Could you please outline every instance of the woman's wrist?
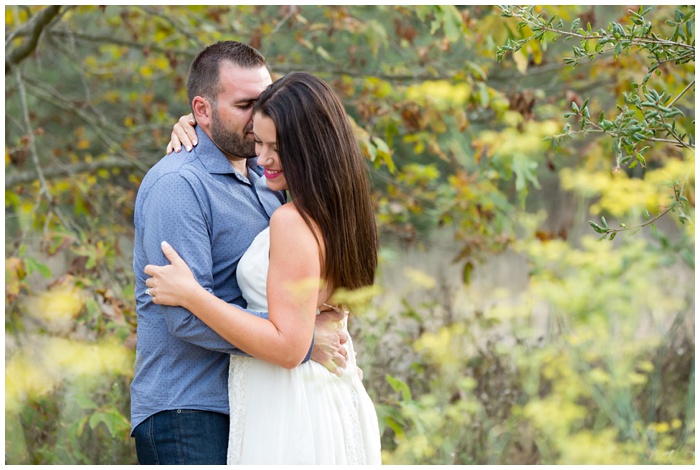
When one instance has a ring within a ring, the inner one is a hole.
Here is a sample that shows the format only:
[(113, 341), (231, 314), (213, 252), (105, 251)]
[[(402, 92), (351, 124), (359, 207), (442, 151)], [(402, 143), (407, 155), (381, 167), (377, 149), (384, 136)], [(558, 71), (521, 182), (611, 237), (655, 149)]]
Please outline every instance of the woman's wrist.
[(183, 290), (182, 294), (182, 307), (188, 310), (193, 313), (196, 305), (202, 301), (201, 296), (207, 292), (202, 286), (195, 282), (192, 286), (188, 286), (188, 288)]

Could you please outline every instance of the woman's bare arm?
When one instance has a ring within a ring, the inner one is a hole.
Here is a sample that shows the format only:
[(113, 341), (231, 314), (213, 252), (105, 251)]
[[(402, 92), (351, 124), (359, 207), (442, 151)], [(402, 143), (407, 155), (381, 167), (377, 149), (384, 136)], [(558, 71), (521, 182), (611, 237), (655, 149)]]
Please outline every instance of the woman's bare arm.
[(151, 288), (156, 303), (168, 305), (180, 305), (190, 311), (225, 339), (244, 351), (260, 359), (289, 368), (295, 367), (301, 363), (306, 355), (313, 336), (321, 274), (319, 249), (312, 232), (291, 204), (287, 204), (273, 213), (270, 225), (270, 261), (267, 285), (269, 320), (256, 317), (221, 300), (201, 287), (195, 280), (186, 264), (168, 244), (163, 250), (172, 264), (167, 266), (147, 266), (145, 272), (152, 277), (145, 283)]

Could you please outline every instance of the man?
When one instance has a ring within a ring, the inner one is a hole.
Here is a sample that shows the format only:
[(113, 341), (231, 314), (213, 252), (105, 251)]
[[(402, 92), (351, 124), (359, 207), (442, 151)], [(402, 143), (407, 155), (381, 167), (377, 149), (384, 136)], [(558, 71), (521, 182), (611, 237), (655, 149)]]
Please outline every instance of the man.
[[(166, 156), (150, 170), (143, 180), (136, 199), (134, 263), (138, 320), (135, 376), (131, 386), (132, 414), (132, 434), (135, 438), (138, 459), (140, 464), (225, 464), (229, 431), (227, 387), (229, 354), (242, 354), (184, 308), (154, 305), (145, 284), (144, 267), (148, 264), (165, 265), (166, 261), (159, 244), (166, 239), (188, 263), (200, 284), (225, 301), (245, 307), (235, 276), (238, 261), (258, 233), (268, 226), (271, 213), (284, 202), (283, 194), (267, 189), (262, 171), (256, 164), (252, 131), (253, 105), (261, 92), (272, 83), (263, 56), (253, 48), (237, 42), (227, 41), (210, 45), (196, 57), (190, 68), (187, 86), (188, 97), (197, 123), (197, 148), (188, 154)], [(327, 316), (320, 314), (311, 357), (324, 364), (344, 366), (342, 342)]]

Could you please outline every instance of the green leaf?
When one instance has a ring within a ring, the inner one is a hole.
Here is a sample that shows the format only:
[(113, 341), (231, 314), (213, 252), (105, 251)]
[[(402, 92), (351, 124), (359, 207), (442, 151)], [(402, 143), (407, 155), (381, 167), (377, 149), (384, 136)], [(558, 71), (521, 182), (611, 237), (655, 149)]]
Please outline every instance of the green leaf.
[(316, 47), (316, 52), (325, 60), (334, 64), (335, 60), (326, 50), (326, 49), (321, 46)]
[(89, 423), (90, 427), (94, 429), (101, 423), (105, 425), (112, 437), (116, 437), (118, 433), (122, 432), (130, 427), (129, 421), (120, 413), (115, 409), (107, 409), (109, 410), (95, 412), (90, 416)]
[(51, 270), (45, 265), (39, 262), (33, 258), (28, 257), (24, 259), (28, 275), (37, 270), (43, 277), (47, 279), (51, 277)]
[(386, 379), (394, 391), (401, 394), (403, 402), (409, 402), (412, 398), (410, 390), (407, 384), (400, 380), (388, 374), (387, 373)]
[(474, 266), (472, 262), (470, 261), (466, 263), (465, 264), (463, 270), (463, 280), (465, 285), (469, 285), (471, 281), (471, 278)]
[(397, 437), (401, 437), (405, 434), (401, 425), (395, 420), (391, 417), (387, 417), (386, 420), (387, 425), (394, 431)]
[(75, 403), (77, 403), (80, 407), (80, 408), (85, 410), (98, 408), (97, 403), (87, 396), (82, 394), (77, 394), (74, 398)]
[(607, 231), (595, 222), (590, 220), (589, 219), (589, 223), (592, 227), (597, 233), (606, 233)]

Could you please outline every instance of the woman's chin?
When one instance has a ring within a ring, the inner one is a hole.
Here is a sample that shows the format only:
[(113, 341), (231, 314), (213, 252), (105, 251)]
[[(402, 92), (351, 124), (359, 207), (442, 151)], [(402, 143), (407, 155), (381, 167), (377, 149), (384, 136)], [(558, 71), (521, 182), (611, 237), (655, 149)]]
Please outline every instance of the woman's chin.
[(287, 190), (287, 186), (285, 182), (283, 181), (278, 181), (271, 179), (266, 179), (266, 184), (268, 188), (269, 189), (273, 191), (282, 191)]

